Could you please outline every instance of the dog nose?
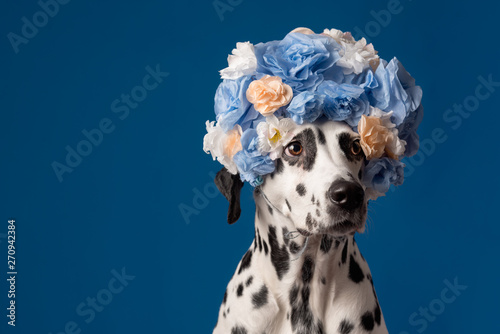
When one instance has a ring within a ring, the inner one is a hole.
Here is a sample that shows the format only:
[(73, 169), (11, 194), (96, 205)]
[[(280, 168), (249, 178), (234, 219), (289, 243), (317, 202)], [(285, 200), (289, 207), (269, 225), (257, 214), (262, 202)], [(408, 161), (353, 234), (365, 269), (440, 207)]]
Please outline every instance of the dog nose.
[(339, 180), (334, 182), (328, 190), (328, 194), (332, 202), (343, 209), (351, 211), (359, 207), (362, 203), (364, 199), (364, 191), (361, 186), (356, 183), (343, 180)]

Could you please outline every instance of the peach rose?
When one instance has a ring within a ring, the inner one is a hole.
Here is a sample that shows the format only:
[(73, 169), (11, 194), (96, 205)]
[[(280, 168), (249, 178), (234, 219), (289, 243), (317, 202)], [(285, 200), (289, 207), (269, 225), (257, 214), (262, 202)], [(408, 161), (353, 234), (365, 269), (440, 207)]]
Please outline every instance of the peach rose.
[(380, 158), (384, 154), (389, 130), (383, 126), (380, 118), (372, 116), (368, 116), (362, 115), (362, 116), (358, 124), (358, 132), (361, 137), (360, 143), (364, 153), (367, 159)]
[(234, 155), (238, 152), (242, 150), (242, 147), (240, 139), (241, 139), (241, 129), (238, 125), (239, 129), (236, 128), (231, 130), (226, 133), (226, 137), (224, 145), (224, 154), (231, 159), (232, 159)]
[(311, 34), (316, 34), (311, 29), (303, 27), (298, 27), (291, 31), (290, 33), (300, 33), (308, 35)]
[(358, 132), (361, 137), (360, 143), (367, 159), (380, 158), (385, 152), (389, 158), (398, 160), (400, 155), (404, 153), (405, 145), (407, 143), (399, 139), (397, 130), (389, 120), (390, 114), (385, 117), (370, 116), (362, 115), (361, 119), (358, 124)]
[(293, 96), (292, 88), (288, 85), (283, 83), (281, 78), (277, 76), (271, 76), (267, 75), (260, 79), (251, 82), (246, 92), (246, 97), (250, 103), (254, 104), (255, 109), (265, 116), (270, 116), (281, 107), (289, 104)]

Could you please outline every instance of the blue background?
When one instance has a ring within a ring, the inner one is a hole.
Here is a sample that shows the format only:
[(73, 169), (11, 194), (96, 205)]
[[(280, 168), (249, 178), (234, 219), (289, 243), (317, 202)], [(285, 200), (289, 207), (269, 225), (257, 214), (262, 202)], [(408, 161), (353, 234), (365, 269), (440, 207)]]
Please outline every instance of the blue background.
[[(233, 227), (225, 222), (227, 203), (220, 194), (213, 196), (210, 175), (221, 167), (201, 150), (206, 119), (214, 120), (213, 97), (220, 80), (218, 71), (226, 66), (226, 58), (237, 41), (261, 42), (280, 38), (298, 25), (320, 32), (325, 28), (368, 31), (380, 57), (389, 60), (396, 55), (424, 90), (425, 118), (419, 130), (421, 139), (432, 138), (433, 129), (441, 128), (447, 141), (431, 145), (410, 163), (414, 168), (402, 186), (370, 205), (370, 221), (367, 232), (356, 239), (371, 268), (382, 308), (390, 333), (416, 333), (425, 326), (409, 323), (409, 316), (439, 299), (447, 279), (468, 287), (425, 327), (426, 333), (492, 333), (498, 330), (499, 271), (498, 248), (498, 136), (500, 86), (459, 123), (444, 121), (443, 114), (455, 104), (473, 101), (479, 75), (499, 83), (498, 5), (472, 0), (460, 1), (400, 0), (400, 12), (378, 24), (374, 14), (387, 9), (389, 1), (231, 1), (230, 9), (219, 16), (211, 1), (111, 1), (72, 1), (59, 7), (59, 12), (15, 53), (6, 35), (12, 32), (20, 35), (24, 15), (31, 21), (40, 6), (34, 1), (3, 1), (0, 13), (0, 57), (0, 137), (1, 141), (0, 254), (6, 254), (7, 218), (17, 218), (17, 327), (6, 326), (7, 291), (5, 255), (0, 255), (0, 329), (2, 333), (60, 333), (69, 321), (75, 321), (82, 333), (211, 333), (227, 282), (253, 238), (253, 205), (249, 185), (242, 195), (243, 216)], [(103, 118), (109, 118), (115, 127), (60, 183), (51, 165), (55, 161), (64, 163), (67, 144), (74, 149), (84, 137), (81, 131), (95, 129)], [(125, 268), (127, 274), (135, 277), (90, 323), (76, 313), (76, 306), (108, 287), (113, 270)], [(147, 66), (170, 73), (123, 121), (111, 109), (111, 103), (142, 83)], [(186, 219), (180, 214), (179, 205), (194, 207), (195, 191), (208, 191), (211, 197), (197, 203), (197, 212)]]

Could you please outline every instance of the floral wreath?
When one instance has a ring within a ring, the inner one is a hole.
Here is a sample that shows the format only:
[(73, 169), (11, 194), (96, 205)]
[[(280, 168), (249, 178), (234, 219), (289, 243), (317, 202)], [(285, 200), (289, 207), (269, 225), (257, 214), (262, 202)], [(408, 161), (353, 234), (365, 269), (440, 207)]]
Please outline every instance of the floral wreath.
[(421, 105), (422, 91), (415, 81), (395, 57), (389, 62), (379, 58), (372, 44), (367, 44), (365, 38), (356, 41), (349, 32), (333, 29), (317, 34), (307, 28), (297, 28), (280, 40), (254, 45), (248, 42), (237, 44), (228, 57), (228, 67), (220, 71), (223, 80), (215, 95), (215, 106), (216, 121), (206, 122), (207, 133), (204, 138), (204, 151), (220, 162), (232, 174), (239, 174), (242, 181), (247, 181), (254, 187), (262, 184), (262, 176), (274, 172), (275, 162), (294, 135), (293, 131), (297, 124), (310, 123), (323, 118), (335, 121), (344, 121), (360, 134), (360, 143), (366, 158), (362, 183), (371, 191), (371, 199), (381, 196), (389, 190), (391, 184), (401, 185), (404, 178), (402, 158), (414, 155), (419, 149), (419, 138), (416, 132), (423, 116), (423, 109)]

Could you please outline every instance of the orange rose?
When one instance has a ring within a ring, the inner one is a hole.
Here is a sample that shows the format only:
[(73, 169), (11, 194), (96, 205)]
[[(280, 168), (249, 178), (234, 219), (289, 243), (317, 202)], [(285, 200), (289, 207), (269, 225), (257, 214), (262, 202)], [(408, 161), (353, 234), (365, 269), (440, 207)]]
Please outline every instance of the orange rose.
[(254, 104), (255, 109), (265, 116), (270, 116), (281, 107), (289, 104), (293, 96), (292, 88), (288, 85), (283, 83), (281, 78), (277, 76), (271, 76), (267, 75), (260, 79), (251, 82), (246, 92), (246, 97), (250, 103)]
[(308, 35), (311, 34), (316, 34), (311, 29), (303, 27), (298, 27), (291, 31), (290, 33), (300, 33)]
[(384, 154), (388, 137), (390, 133), (388, 128), (382, 125), (382, 121), (379, 117), (362, 115), (362, 116), (358, 124), (358, 132), (361, 137), (360, 143), (364, 153), (367, 159), (380, 158)]
[[(399, 160), (399, 156), (404, 153), (406, 142), (398, 138), (398, 132), (394, 125), (390, 121), (391, 112), (380, 117), (376, 116), (362, 116), (358, 124), (358, 132), (361, 136), (360, 143), (367, 159), (380, 158), (385, 152), (389, 158)], [(381, 110), (376, 110), (375, 115), (382, 114)]]
[(224, 154), (231, 159), (232, 159), (235, 154), (241, 150), (242, 150), (242, 147), (240, 139), (241, 139), (241, 135), (240, 130), (239, 132), (236, 128), (231, 130), (226, 133), (226, 137), (224, 145)]

